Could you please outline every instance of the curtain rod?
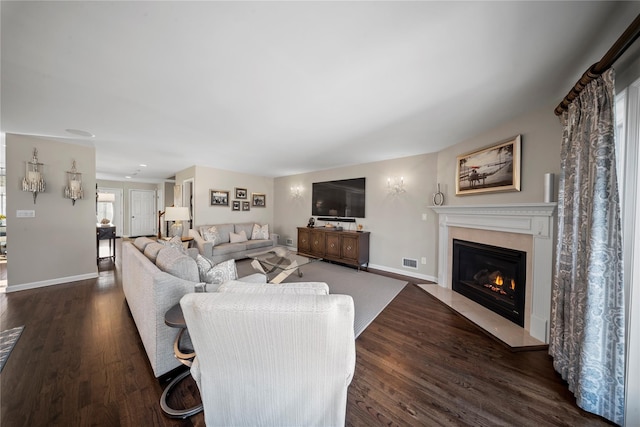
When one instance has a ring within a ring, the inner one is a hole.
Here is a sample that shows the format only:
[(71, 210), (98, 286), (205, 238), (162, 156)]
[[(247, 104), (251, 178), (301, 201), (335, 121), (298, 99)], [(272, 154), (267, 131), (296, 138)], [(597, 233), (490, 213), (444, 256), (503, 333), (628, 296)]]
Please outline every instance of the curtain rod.
[(640, 35), (640, 14), (635, 19), (602, 58), (600, 61), (593, 65), (587, 70), (555, 109), (554, 112), (558, 116), (568, 109), (569, 104), (579, 95), (586, 85), (610, 68), (619, 58), (636, 40)]

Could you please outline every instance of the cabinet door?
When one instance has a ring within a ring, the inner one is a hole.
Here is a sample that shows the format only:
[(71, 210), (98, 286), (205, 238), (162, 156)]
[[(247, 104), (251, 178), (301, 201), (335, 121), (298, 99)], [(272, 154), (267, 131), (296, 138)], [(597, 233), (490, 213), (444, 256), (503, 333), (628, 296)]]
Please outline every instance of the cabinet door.
[(336, 233), (327, 233), (326, 240), (326, 255), (331, 257), (340, 258), (340, 235)]
[(305, 253), (309, 253), (310, 251), (310, 231), (306, 229), (298, 229), (298, 242), (297, 247), (299, 252)]
[(359, 253), (358, 248), (358, 238), (353, 236), (342, 236), (342, 258), (357, 262)]
[(311, 254), (319, 256), (324, 256), (325, 240), (325, 232), (319, 231), (312, 231), (311, 234), (310, 246), (310, 250)]

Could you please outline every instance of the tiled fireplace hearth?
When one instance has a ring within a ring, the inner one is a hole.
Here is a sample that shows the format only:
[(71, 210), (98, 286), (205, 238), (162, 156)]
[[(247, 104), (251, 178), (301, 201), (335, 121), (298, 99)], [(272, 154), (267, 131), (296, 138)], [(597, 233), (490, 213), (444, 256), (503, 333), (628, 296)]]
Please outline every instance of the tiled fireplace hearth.
[[(526, 290), (524, 310), (524, 327), (522, 328), (488, 310), (486, 316), (490, 321), (482, 319), (478, 321), (467, 316), (473, 321), (508, 344), (508, 340), (494, 332), (499, 329), (508, 330), (510, 335), (518, 334), (533, 338), (530, 343), (524, 342), (521, 346), (534, 345), (538, 343), (548, 343), (554, 244), (554, 219), (556, 208), (556, 203), (534, 203), (530, 204), (455, 206), (432, 207), (439, 215), (439, 239), (438, 288), (434, 292), (445, 296), (441, 299), (463, 301), (461, 307), (477, 306), (458, 293), (452, 291), (452, 264), (454, 239), (510, 249), (526, 253)], [(466, 316), (467, 307), (457, 311)]]

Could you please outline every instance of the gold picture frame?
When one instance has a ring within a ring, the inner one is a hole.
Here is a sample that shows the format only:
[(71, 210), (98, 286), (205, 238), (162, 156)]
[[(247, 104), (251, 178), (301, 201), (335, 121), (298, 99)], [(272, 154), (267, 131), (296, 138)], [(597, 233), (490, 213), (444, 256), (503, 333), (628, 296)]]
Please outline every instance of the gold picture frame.
[(210, 206), (229, 206), (229, 191), (217, 190), (210, 190)]
[(263, 193), (252, 193), (251, 198), (252, 206), (255, 207), (266, 207), (266, 195)]
[(457, 156), (456, 176), (456, 195), (464, 195), (511, 191), (520, 191), (521, 184), (520, 179), (521, 155), (521, 134), (499, 143), (458, 157)]

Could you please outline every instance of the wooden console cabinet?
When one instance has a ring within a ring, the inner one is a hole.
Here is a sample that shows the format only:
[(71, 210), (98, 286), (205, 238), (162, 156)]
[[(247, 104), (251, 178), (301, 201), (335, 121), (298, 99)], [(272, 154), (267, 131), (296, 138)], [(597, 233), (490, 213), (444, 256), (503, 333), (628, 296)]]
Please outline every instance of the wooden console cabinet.
[(368, 266), (369, 262), (369, 248), (370, 232), (342, 231), (336, 231), (329, 228), (318, 228), (298, 227), (298, 252), (302, 254), (359, 267)]

